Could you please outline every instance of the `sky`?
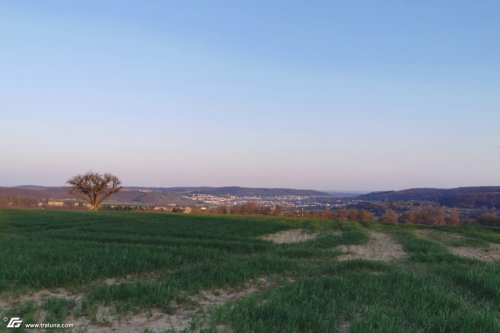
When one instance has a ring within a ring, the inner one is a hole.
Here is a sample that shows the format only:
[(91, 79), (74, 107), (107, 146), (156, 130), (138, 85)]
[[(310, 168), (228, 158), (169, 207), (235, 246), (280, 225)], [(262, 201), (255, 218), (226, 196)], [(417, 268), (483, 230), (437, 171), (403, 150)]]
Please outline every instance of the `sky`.
[(221, 186), (282, 187), (361, 191), (400, 189), (414, 187), (450, 187), (500, 184), (500, 2), (495, 0), (349, 1), (99, 1), (30, 1), (0, 0), (0, 186), (31, 184), (61, 186), (72, 176), (89, 170), (114, 173), (127, 185), (152, 186)]

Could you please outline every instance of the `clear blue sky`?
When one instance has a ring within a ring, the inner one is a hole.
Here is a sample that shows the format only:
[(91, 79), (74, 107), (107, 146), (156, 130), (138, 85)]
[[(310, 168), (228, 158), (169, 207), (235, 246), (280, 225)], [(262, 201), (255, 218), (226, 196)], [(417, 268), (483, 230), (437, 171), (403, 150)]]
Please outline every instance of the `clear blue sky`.
[(172, 186), (181, 185), (230, 185), (355, 190), (377, 190), (416, 187), (449, 187), (473, 185), (500, 185), (500, 51), (500, 1), (369, 1), (4, 1), (0, 5), (0, 185), (40, 184), (61, 185), (72, 175), (89, 170), (115, 173), (128, 185)]

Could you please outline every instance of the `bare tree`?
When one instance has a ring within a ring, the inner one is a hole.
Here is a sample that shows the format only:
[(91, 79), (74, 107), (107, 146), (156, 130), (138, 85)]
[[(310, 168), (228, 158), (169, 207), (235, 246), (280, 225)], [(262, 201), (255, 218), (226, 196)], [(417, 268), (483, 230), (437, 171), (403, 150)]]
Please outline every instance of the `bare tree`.
[(458, 208), (454, 208), (449, 211), (449, 213), (448, 220), (449, 224), (453, 224), (456, 225), (460, 224), (460, 212)]
[(111, 195), (122, 190), (121, 181), (116, 176), (106, 173), (102, 175), (96, 172), (88, 171), (86, 174), (75, 176), (67, 181), (70, 186), (67, 191), (75, 196), (88, 202), (90, 206), (89, 210), (97, 210), (102, 202)]
[(359, 211), (356, 219), (359, 221), (372, 221), (374, 220), (374, 216), (373, 213), (370, 212), (365, 209), (363, 209), (359, 210)]
[(396, 211), (393, 210), (388, 208), (384, 213), (381, 218), (382, 221), (384, 222), (393, 223), (397, 223), (399, 219), (399, 217)]
[(342, 208), (343, 209), (339, 209), (336, 213), (336, 218), (341, 221), (346, 220), (347, 218), (348, 213), (346, 209)]
[(413, 210), (408, 210), (407, 212), (403, 214), (400, 218), (400, 221), (401, 223), (412, 224), (416, 223), (417, 215), (415, 211)]

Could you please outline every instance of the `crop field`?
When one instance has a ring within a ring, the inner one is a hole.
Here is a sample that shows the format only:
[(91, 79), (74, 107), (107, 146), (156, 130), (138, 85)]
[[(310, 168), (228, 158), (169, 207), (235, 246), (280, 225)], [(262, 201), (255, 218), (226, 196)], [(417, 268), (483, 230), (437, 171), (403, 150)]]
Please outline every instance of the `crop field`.
[[(37, 332), (24, 326), (28, 323), (73, 323), (73, 327), (37, 331), (78, 332), (321, 332), (361, 333), (380, 332), (454, 332), (500, 332), (500, 229), (475, 226), (423, 226), (259, 216), (228, 216), (119, 212), (0, 210), (0, 319), (0, 332)], [(7, 328), (7, 322), (14, 317), (24, 321), (18, 329)]]

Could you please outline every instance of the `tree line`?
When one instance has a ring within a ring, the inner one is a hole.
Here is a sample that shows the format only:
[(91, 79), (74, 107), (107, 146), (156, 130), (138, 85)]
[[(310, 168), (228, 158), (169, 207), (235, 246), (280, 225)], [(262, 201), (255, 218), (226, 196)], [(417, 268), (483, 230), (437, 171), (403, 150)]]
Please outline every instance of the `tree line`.
[(295, 209), (278, 205), (273, 207), (269, 206), (262, 206), (255, 203), (249, 203), (237, 206), (223, 206), (210, 209), (207, 213), (218, 214), (254, 215), (291, 216), (299, 217), (353, 221), (375, 221), (389, 223), (412, 224), (441, 225), (479, 224), (487, 226), (500, 226), (500, 215), (494, 211), (484, 212), (474, 218), (463, 216), (458, 208), (447, 208), (431, 206), (427, 206), (416, 209), (410, 209), (402, 213), (399, 213), (392, 209), (386, 209), (380, 217), (365, 209), (347, 208), (332, 210), (317, 210)]

